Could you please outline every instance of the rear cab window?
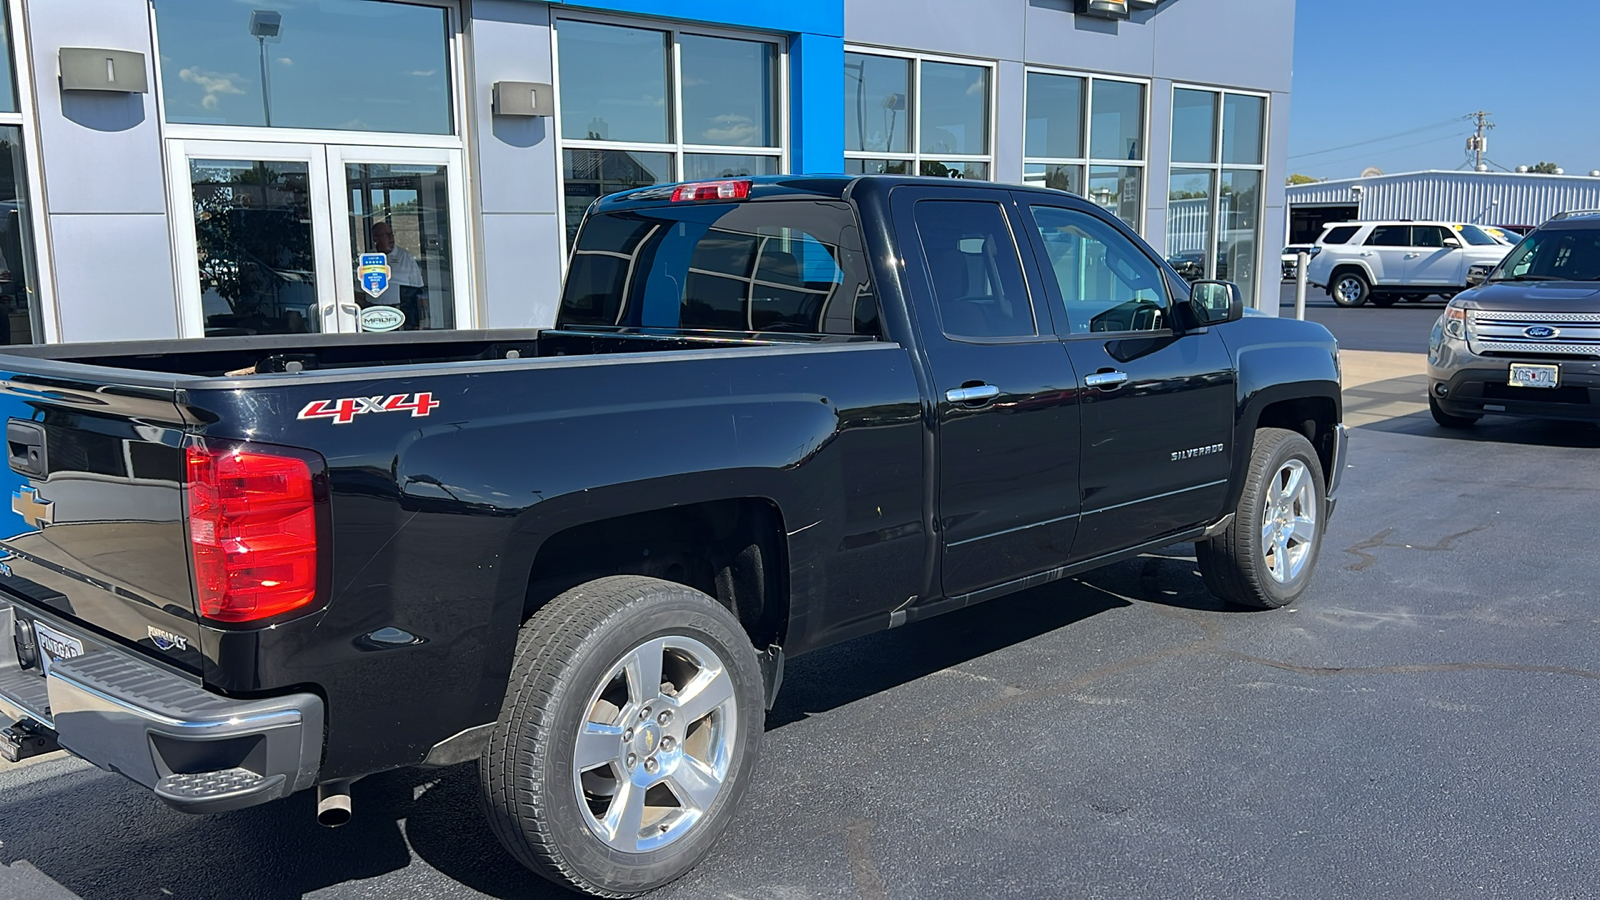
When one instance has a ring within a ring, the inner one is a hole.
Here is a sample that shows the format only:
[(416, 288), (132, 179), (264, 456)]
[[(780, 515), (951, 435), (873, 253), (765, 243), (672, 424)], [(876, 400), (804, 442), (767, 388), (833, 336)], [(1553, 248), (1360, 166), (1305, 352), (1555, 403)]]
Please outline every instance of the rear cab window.
[(880, 321), (853, 211), (845, 201), (779, 200), (735, 203), (690, 203), (608, 212), (587, 217), (572, 253), (556, 327), (618, 327), (718, 331), (880, 336)]

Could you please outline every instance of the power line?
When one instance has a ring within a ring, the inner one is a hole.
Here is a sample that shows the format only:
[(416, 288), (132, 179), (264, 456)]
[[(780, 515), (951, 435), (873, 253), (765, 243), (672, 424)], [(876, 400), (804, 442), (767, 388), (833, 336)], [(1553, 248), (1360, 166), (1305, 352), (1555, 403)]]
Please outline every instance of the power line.
[(1457, 124), (1460, 120), (1457, 116), (1448, 120), (1390, 135), (1332, 148), (1300, 154), (1292, 155), (1288, 159), (1296, 159), (1345, 150), (1404, 137), (1438, 128)]
[[(1417, 143), (1391, 148), (1387, 148), (1376, 152), (1385, 153), (1393, 153), (1435, 144), (1447, 140), (1457, 139), (1471, 133), (1469, 132), (1457, 132), (1451, 134), (1433, 138)], [(1331, 160), (1318, 162), (1316, 166), (1328, 166), (1359, 159), (1369, 158), (1369, 153), (1347, 157)]]

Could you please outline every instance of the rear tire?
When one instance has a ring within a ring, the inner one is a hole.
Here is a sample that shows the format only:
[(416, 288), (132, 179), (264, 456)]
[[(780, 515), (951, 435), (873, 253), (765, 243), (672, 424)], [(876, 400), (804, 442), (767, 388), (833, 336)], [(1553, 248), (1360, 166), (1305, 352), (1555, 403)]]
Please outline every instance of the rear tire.
[(1436, 399), (1430, 394), (1429, 398), (1429, 410), (1436, 423), (1442, 427), (1452, 429), (1464, 429), (1472, 427), (1481, 417), (1465, 417), (1452, 415), (1444, 411), (1439, 405)]
[(1283, 429), (1265, 428), (1256, 431), (1245, 483), (1232, 523), (1219, 535), (1196, 543), (1197, 562), (1206, 586), (1217, 597), (1242, 607), (1273, 610), (1296, 601), (1310, 585), (1321, 544), (1326, 519), (1325, 480), (1318, 456), (1303, 434)]
[(623, 898), (649, 891), (683, 875), (707, 853), (731, 819), (750, 779), (764, 725), (762, 680), (753, 646), (736, 617), (709, 596), (679, 584), (638, 576), (612, 576), (573, 588), (543, 606), (521, 629), (506, 700), (479, 765), (485, 812), (495, 835), (517, 861), (555, 883), (600, 897)]
[(1358, 271), (1349, 270), (1339, 273), (1333, 278), (1329, 292), (1335, 303), (1339, 306), (1349, 308), (1359, 307), (1368, 301), (1371, 291), (1371, 286), (1367, 279)]

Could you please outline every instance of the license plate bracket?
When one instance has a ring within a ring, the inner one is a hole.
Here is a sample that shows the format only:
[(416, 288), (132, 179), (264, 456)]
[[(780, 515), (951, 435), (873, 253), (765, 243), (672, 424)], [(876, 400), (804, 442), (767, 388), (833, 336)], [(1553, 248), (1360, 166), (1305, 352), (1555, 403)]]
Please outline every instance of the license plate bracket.
[(52, 663), (81, 656), (85, 654), (85, 647), (80, 639), (62, 633), (36, 620), (33, 624), (40, 662), (43, 673), (48, 676)]
[(1508, 376), (1508, 387), (1519, 387), (1553, 389), (1559, 386), (1560, 367), (1556, 365), (1514, 364), (1510, 365)]

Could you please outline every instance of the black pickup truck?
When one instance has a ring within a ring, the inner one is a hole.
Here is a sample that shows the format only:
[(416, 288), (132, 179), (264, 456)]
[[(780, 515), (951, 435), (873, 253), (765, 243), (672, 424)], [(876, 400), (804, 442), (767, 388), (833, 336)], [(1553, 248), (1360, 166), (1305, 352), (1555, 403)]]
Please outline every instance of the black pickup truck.
[(394, 768), (478, 762), (488, 820), (515, 858), (553, 880), (605, 897), (636, 895), (688, 871), (727, 825), (749, 778), (786, 657), (968, 606), (1176, 542), (1195, 541), (1204, 582), (1221, 598), (1258, 609), (1286, 605), (1306, 591), (1334, 500), (1345, 449), (1336, 342), (1320, 325), (1245, 314), (1236, 286), (1186, 282), (1135, 234), (1096, 206), (1061, 192), (932, 179), (789, 176), (643, 189), (599, 200), (584, 217), (554, 329), (51, 346), (0, 357), (0, 414), (5, 416), (12, 504), (0, 535), (0, 670), (1, 747), (13, 759), (60, 747), (142, 784), (178, 810), (218, 813), (315, 789), (325, 824), (349, 818), (351, 781)]

